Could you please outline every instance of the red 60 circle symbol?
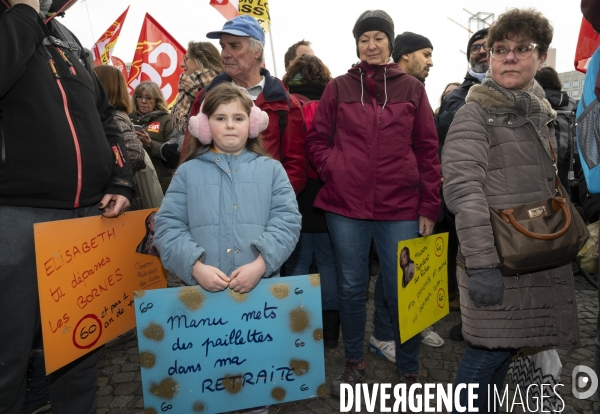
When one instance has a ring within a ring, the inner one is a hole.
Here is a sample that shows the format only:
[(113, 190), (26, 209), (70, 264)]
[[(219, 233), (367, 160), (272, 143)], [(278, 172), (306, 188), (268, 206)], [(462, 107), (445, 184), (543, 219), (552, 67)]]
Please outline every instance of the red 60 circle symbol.
[[(102, 324), (99, 318), (93, 314), (87, 314), (77, 324), (73, 332), (73, 342), (74, 346), (80, 349), (88, 349), (93, 347), (100, 339), (102, 332)], [(87, 320), (91, 320), (91, 324), (82, 326), (79, 330), (80, 325)], [(84, 344), (81, 342), (91, 340), (91, 342)]]

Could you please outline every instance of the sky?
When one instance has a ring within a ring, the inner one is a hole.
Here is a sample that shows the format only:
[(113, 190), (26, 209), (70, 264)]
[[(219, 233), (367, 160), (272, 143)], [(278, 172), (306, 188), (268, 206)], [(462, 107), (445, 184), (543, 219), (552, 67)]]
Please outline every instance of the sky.
[[(358, 59), (352, 29), (357, 18), (366, 9), (383, 9), (394, 19), (396, 35), (408, 30), (428, 37), (433, 45), (433, 65), (425, 84), (432, 108), (439, 106), (439, 98), (447, 82), (462, 82), (468, 66), (465, 52), (470, 33), (459, 25), (468, 27), (471, 14), (483, 13), (498, 16), (510, 8), (537, 8), (554, 26), (554, 37), (551, 47), (557, 48), (556, 69), (559, 73), (573, 70), (575, 50), (582, 18), (579, 0), (429, 0), (409, 1), (397, 0), (345, 1), (323, 0), (269, 0), (272, 43), (268, 33), (265, 54), (267, 68), (280, 78), (284, 76), (283, 57), (288, 47), (301, 39), (310, 40), (315, 53), (329, 68), (333, 76), (343, 75)], [(131, 6), (113, 55), (128, 63), (132, 60), (145, 13), (149, 13), (185, 48), (189, 41), (208, 41), (205, 36), (207, 32), (221, 29), (226, 20), (205, 0), (80, 0), (67, 11), (61, 22), (74, 32), (84, 46), (90, 48), (127, 7)], [(275, 72), (272, 55), (272, 44), (275, 54)], [(477, 30), (476, 24), (471, 23), (472, 32)], [(219, 41), (211, 40), (217, 47)]]

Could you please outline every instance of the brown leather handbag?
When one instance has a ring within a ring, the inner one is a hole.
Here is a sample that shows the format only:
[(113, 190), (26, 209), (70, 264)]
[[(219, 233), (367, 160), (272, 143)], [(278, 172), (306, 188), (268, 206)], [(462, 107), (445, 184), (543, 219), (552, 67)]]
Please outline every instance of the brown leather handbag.
[[(555, 197), (523, 204), (511, 208), (503, 209), (489, 208), (496, 249), (501, 262), (501, 273), (505, 276), (512, 276), (535, 272), (560, 266), (571, 262), (589, 238), (589, 233), (581, 216), (573, 206), (567, 193), (556, 176), (556, 183), (557, 193)], [(556, 169), (556, 157), (551, 144), (551, 157)]]

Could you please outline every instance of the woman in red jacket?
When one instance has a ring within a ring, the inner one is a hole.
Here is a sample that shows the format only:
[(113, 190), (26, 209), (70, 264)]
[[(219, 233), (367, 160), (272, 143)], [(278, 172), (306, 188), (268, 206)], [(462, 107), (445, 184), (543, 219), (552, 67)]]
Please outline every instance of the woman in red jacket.
[[(371, 239), (375, 242), (381, 263), (381, 277), (394, 325), (398, 327), (397, 269), (396, 261), (398, 241), (431, 234), (439, 209), (440, 166), (437, 153), (438, 143), (433, 116), (423, 84), (390, 61), (394, 35), (393, 21), (385, 11), (365, 11), (358, 19), (353, 30), (360, 62), (343, 75), (329, 83), (323, 94), (307, 138), (307, 151), (309, 159), (325, 183), (316, 200), (315, 206), (325, 210), (334, 249), (338, 279), (339, 307), (347, 361), (345, 370), (332, 383), (332, 394), (339, 395), (340, 383), (355, 384), (364, 380), (363, 343), (366, 319), (366, 290), (368, 283), (368, 256)], [(395, 329), (396, 365), (402, 380), (409, 385), (417, 381), (420, 336), (416, 336), (400, 345), (399, 329)]]
[[(317, 270), (321, 277), (321, 292), (324, 347), (331, 349), (337, 348), (340, 324), (338, 305), (337, 280), (333, 249), (325, 217), (324, 211), (313, 206), (316, 197), (322, 186), (322, 182), (314, 169), (309, 166), (308, 171), (306, 188), (297, 197), (298, 205), (302, 218), (302, 231), (297, 245), (285, 264), (286, 276), (309, 274), (314, 259)], [(293, 95), (302, 103), (304, 120), (309, 130), (321, 96), (326, 86), (332, 79), (329, 69), (319, 58), (313, 55), (304, 54), (297, 57), (289, 64), (287, 72), (282, 81), (289, 91)]]

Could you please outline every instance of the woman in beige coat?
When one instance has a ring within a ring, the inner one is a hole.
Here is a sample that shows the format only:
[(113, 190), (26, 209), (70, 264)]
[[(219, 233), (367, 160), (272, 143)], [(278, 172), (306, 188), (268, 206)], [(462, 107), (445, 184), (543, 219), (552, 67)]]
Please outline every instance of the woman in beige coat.
[[(504, 208), (555, 196), (555, 172), (550, 154), (550, 145), (556, 146), (552, 122), (556, 115), (534, 77), (545, 61), (554, 29), (538, 11), (514, 9), (502, 15), (490, 29), (486, 44), (490, 68), (482, 85), (472, 87), (466, 100), (467, 104), (457, 112), (447, 137), (442, 155), (442, 171), (445, 179), (444, 196), (448, 207), (456, 216), (456, 226), (460, 244), (458, 276), (464, 337), (468, 344), (458, 369), (455, 384), (478, 383), (476, 406), (480, 412), (495, 412), (494, 408), (488, 411), (488, 384), (500, 390), (513, 355), (519, 348), (574, 345), (578, 343), (579, 333), (571, 266), (567, 265), (540, 272), (504, 278), (499, 269), (500, 261), (495, 246), (488, 208)], [(460, 399), (461, 407), (467, 407), (467, 393), (463, 392)]]

